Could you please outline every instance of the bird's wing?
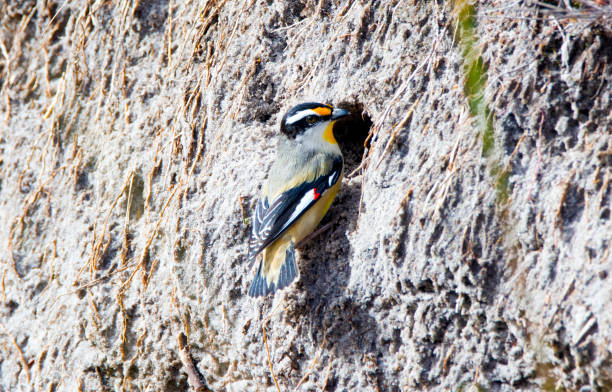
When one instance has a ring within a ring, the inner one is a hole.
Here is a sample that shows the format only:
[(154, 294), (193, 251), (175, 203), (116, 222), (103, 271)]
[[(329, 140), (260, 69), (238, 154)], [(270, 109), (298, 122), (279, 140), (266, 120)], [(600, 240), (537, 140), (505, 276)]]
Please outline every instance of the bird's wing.
[(252, 262), (257, 254), (279, 237), (298, 219), (310, 208), (314, 205), (319, 198), (341, 178), (343, 165), (342, 158), (334, 160), (331, 172), (319, 176), (312, 181), (302, 183), (280, 194), (270, 204), (265, 196), (260, 199), (255, 210), (252, 233), (249, 242), (249, 253), (248, 260)]

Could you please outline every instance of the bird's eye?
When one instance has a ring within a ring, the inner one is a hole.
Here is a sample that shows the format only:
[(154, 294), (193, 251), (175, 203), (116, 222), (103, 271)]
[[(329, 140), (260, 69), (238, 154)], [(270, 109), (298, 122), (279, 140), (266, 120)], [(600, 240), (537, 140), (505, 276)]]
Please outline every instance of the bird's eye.
[(316, 117), (314, 116), (308, 116), (306, 119), (306, 121), (310, 124), (311, 124), (315, 123), (316, 119)]

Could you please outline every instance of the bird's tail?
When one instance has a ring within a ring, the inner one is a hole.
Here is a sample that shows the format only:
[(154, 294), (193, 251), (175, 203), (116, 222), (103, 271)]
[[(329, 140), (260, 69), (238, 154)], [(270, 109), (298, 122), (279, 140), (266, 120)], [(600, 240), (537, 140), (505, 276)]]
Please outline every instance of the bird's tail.
[(287, 286), (294, 280), (297, 275), (297, 268), (295, 260), (295, 253), (293, 241), (289, 240), (285, 241), (278, 241), (270, 246), (265, 250), (256, 275), (250, 287), (248, 294), (252, 297), (265, 296)]

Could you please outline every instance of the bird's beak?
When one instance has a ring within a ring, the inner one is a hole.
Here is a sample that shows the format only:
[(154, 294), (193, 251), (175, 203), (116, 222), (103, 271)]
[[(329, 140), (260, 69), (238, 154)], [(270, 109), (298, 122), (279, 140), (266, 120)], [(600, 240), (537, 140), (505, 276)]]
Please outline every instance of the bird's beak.
[(331, 120), (335, 121), (336, 120), (349, 116), (350, 114), (347, 110), (338, 108), (333, 109), (331, 119)]

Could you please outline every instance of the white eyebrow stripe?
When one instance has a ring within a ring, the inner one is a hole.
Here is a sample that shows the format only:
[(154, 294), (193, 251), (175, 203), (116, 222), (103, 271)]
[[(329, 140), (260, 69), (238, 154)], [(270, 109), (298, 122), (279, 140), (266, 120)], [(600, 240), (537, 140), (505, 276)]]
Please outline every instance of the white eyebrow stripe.
[(297, 122), (310, 115), (314, 115), (319, 116), (314, 110), (310, 109), (305, 109), (307, 110), (302, 110), (291, 116), (286, 120), (286, 124), (293, 124)]

